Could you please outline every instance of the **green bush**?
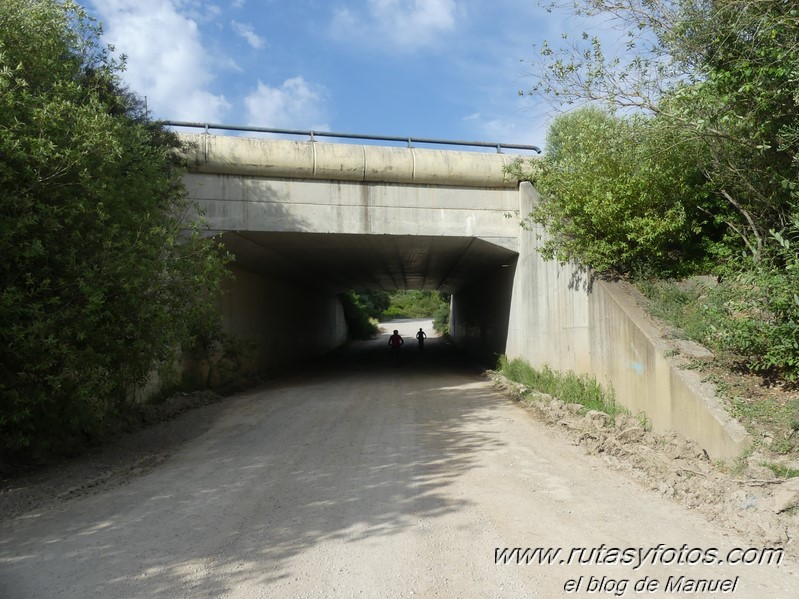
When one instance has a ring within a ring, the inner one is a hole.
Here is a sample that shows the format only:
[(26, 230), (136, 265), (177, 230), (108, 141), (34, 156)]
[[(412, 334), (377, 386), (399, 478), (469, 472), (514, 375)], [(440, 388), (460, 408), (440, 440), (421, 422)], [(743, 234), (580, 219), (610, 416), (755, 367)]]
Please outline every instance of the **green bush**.
[(799, 289), (796, 217), (799, 213), (799, 104), (795, 87), (799, 76), (799, 52), (796, 2), (780, 1), (669, 2), (590, 0), (571, 0), (557, 5), (576, 14), (607, 18), (627, 41), (624, 58), (607, 55), (600, 39), (585, 32), (570, 44), (541, 44), (541, 60), (532, 92), (557, 103), (592, 106), (570, 112), (555, 121), (547, 139), (547, 156), (513, 172), (534, 182), (543, 197), (530, 218), (548, 228), (551, 237), (544, 245), (544, 255), (564, 261), (573, 259), (600, 272), (667, 279), (705, 272), (723, 275), (723, 284), (697, 299), (663, 298), (689, 335), (712, 346), (738, 353), (751, 368), (792, 381), (799, 380)]
[(410, 312), (406, 312), (405, 308), (397, 306), (391, 306), (381, 313), (381, 320), (386, 320), (407, 319), (414, 318)]
[(219, 319), (218, 300), (226, 256), (215, 242), (204, 240), (197, 230), (186, 232), (184, 218), (190, 211), (182, 181), (182, 169), (174, 156), (178, 138), (149, 120), (140, 102), (120, 87), (117, 74), (120, 69), (100, 43), (98, 27), (76, 3), (51, 0), (4, 0), (0, 18), (0, 249), (4, 258), (0, 265), (0, 366), (0, 453), (35, 454), (78, 445), (95, 437), (105, 418), (121, 408), (156, 367), (172, 362), (180, 348), (189, 346)]
[(390, 293), (390, 306), (383, 313), (382, 317), (386, 320), (404, 318), (414, 319), (421, 318), (434, 318), (444, 305), (448, 306), (448, 296), (440, 292), (427, 290), (403, 290)]
[(760, 260), (744, 255), (735, 266), (728, 266), (720, 284), (709, 287), (676, 282), (651, 280), (638, 282), (638, 287), (649, 299), (648, 309), (656, 316), (674, 325), (687, 337), (718, 351), (726, 351), (736, 355), (753, 370), (771, 374), (790, 382), (799, 381), (799, 260), (794, 239), (799, 239), (799, 226), (795, 223), (782, 234), (773, 232)]
[(439, 306), (433, 316), (433, 327), (440, 335), (449, 335), (449, 325), (450, 307), (448, 302)]
[(343, 308), (345, 320), (348, 327), (348, 333), (350, 338), (359, 340), (370, 339), (377, 335), (379, 329), (370, 319), (368, 306), (363, 300), (361, 295), (355, 291), (351, 290), (339, 296)]
[(783, 234), (773, 232), (760, 260), (743, 266), (740, 270), (729, 278), (721, 289), (724, 293), (726, 321), (725, 326), (718, 329), (716, 334), (719, 344), (747, 357), (750, 366), (756, 371), (776, 373), (783, 379), (793, 382), (799, 380), (799, 256), (796, 251), (799, 240), (799, 222), (795, 221)]
[[(550, 236), (543, 244), (542, 255), (564, 262), (575, 260), (598, 271), (625, 274), (645, 266), (658, 272), (671, 273), (693, 269), (695, 261), (704, 259), (702, 231), (707, 234), (706, 217), (700, 209), (706, 209), (709, 199), (704, 189), (702, 176), (696, 165), (693, 148), (654, 126), (654, 121), (641, 118), (620, 118), (594, 108), (584, 108), (567, 114), (554, 121), (548, 133), (546, 156), (527, 163), (519, 162), (512, 170), (516, 176), (533, 181), (542, 197), (528, 218), (545, 226)], [(664, 153), (662, 147), (671, 147)]]
[(390, 307), (390, 296), (389, 292), (381, 290), (354, 290), (358, 298), (358, 303), (369, 317), (377, 320), (380, 319), (384, 311)]

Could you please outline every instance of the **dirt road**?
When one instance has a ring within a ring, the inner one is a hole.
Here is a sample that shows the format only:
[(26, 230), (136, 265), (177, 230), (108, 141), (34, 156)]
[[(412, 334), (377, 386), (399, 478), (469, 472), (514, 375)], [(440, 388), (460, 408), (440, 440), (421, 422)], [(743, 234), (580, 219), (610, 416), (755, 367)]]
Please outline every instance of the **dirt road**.
[[(417, 353), (412, 333), (429, 323), (407, 322), (397, 326), (408, 339), (398, 368), (391, 363), (384, 336), (266, 386), (227, 400), (209, 431), (189, 442), (154, 470), (119, 487), (0, 524), (0, 598), (103, 597), (194, 598), (211, 597), (680, 597), (697, 578), (721, 588), (701, 596), (731, 595), (737, 598), (799, 598), (799, 574), (794, 563), (750, 565), (724, 563), (729, 551), (750, 546), (692, 513), (614, 472), (495, 391), (477, 369), (463, 363), (439, 339), (429, 338), (424, 354)], [(497, 548), (559, 548), (551, 564), (539, 563), (542, 553), (531, 553), (531, 564), (496, 563)], [(753, 559), (757, 554), (733, 552), (730, 559)], [(712, 562), (692, 565), (674, 563), (679, 558)]]

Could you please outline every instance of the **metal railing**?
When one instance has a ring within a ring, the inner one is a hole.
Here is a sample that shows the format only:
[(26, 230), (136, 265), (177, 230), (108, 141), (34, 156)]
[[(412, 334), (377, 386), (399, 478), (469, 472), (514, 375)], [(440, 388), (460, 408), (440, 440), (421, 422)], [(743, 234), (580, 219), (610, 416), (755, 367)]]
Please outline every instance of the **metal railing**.
[(233, 125), (175, 121), (160, 121), (164, 126), (175, 127), (202, 128), (207, 132), (212, 129), (216, 130), (239, 131), (285, 135), (308, 136), (310, 141), (314, 141), (318, 137), (407, 143), (407, 147), (412, 148), (414, 143), (421, 144), (463, 146), (495, 148), (501, 154), (503, 149), (524, 150), (533, 151), (540, 154), (541, 150), (538, 146), (530, 145), (493, 142), (445, 140), (437, 139), (373, 135), (309, 130), (299, 130)]

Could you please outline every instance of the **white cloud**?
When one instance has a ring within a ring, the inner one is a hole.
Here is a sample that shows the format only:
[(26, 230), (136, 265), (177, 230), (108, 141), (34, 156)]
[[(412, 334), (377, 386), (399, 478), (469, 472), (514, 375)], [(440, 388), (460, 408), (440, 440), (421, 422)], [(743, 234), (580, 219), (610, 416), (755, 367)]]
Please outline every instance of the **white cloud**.
[(410, 51), (435, 44), (442, 35), (453, 30), (455, 26), (457, 7), (455, 0), (368, 0), (364, 11), (357, 12), (347, 8), (338, 9), (335, 13), (330, 29), (333, 36), (342, 41), (357, 41), (377, 46), (389, 45), (396, 49)]
[(546, 134), (549, 120), (549, 116), (538, 111), (525, 108), (523, 104), (517, 103), (516, 109), (504, 111), (500, 114), (494, 113), (489, 116), (478, 113), (471, 114), (463, 119), (472, 131), (474, 137), (487, 141), (502, 143), (509, 143), (529, 145), (536, 145), (543, 149), (546, 141)]
[(214, 94), (209, 87), (214, 78), (211, 68), (211, 59), (203, 46), (196, 21), (181, 14), (172, 0), (92, 0), (104, 24), (104, 40), (116, 47), (116, 51), (127, 56), (127, 70), (121, 75), (132, 91), (147, 98), (150, 109), (160, 118), (209, 122), (220, 122), (230, 105), (223, 95)]
[(526, 122), (520, 119), (515, 121), (507, 118), (495, 118), (481, 123), (481, 129), (485, 132), (486, 138), (492, 141), (523, 144), (542, 145), (543, 139), (537, 139), (540, 135), (540, 124), (533, 122)]
[(252, 25), (240, 23), (236, 21), (232, 21), (231, 24), (235, 32), (246, 40), (251, 47), (255, 49), (259, 49), (264, 46), (264, 40), (254, 32)]
[(249, 125), (275, 128), (329, 130), (326, 120), (326, 104), (327, 90), (322, 86), (311, 85), (301, 77), (286, 79), (280, 87), (271, 87), (259, 81), (256, 89), (244, 99)]

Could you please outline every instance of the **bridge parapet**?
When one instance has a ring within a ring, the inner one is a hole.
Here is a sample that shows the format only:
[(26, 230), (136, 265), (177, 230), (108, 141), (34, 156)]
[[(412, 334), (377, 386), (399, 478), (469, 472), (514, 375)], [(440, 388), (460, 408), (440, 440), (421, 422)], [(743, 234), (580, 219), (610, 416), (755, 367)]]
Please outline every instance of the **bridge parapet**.
[(431, 149), (328, 143), (200, 134), (184, 134), (180, 136), (187, 145), (186, 157), (191, 172), (208, 174), (252, 176), (259, 177), (409, 184), (491, 188), (516, 188), (518, 181), (506, 173), (506, 169), (518, 156), (504, 154)]

